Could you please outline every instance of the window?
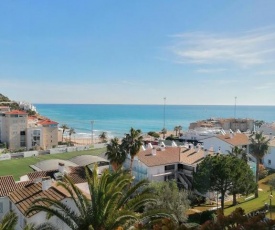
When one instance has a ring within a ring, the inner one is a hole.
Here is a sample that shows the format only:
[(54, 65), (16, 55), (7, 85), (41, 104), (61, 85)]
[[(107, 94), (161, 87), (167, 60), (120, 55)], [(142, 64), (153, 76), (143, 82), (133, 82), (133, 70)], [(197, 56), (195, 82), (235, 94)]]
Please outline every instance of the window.
[(175, 168), (175, 166), (173, 165), (167, 165), (166, 167), (165, 165), (165, 170), (174, 170)]
[(268, 165), (271, 165), (271, 160), (269, 158), (268, 163)]
[(0, 202), (0, 213), (3, 213), (3, 202)]

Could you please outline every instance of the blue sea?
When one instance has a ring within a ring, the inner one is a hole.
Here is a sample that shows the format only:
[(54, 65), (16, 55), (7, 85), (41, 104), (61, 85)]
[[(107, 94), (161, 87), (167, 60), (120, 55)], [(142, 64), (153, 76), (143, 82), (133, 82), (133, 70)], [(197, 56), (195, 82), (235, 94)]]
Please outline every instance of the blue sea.
[(47, 117), (59, 123), (59, 125), (66, 124), (70, 127), (74, 128), (79, 135), (90, 136), (92, 128), (91, 121), (93, 121), (93, 131), (96, 136), (104, 131), (107, 132), (109, 137), (121, 137), (130, 130), (131, 127), (142, 130), (142, 132), (155, 131), (159, 131), (165, 126), (167, 130), (173, 130), (175, 126), (181, 125), (183, 130), (187, 130), (190, 123), (199, 120), (211, 118), (232, 118), (236, 113), (236, 118), (249, 118), (257, 120), (263, 120), (267, 122), (271, 122), (275, 121), (275, 106), (237, 106), (235, 111), (235, 106), (191, 105), (123, 105), (89, 104), (35, 104), (39, 114)]

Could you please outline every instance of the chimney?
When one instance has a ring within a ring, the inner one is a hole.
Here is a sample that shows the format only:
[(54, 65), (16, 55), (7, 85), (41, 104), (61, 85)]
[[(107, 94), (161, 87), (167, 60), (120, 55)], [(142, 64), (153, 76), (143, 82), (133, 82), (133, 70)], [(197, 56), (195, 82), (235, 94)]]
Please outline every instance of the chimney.
[(272, 140), (272, 133), (270, 132), (269, 136), (269, 140)]
[(156, 149), (154, 147), (152, 150), (152, 155), (155, 156), (156, 156)]
[(145, 151), (146, 150), (143, 144), (141, 147), (142, 151)]
[(65, 164), (60, 162), (58, 164), (58, 171), (63, 174), (64, 174), (65, 166)]
[(148, 143), (147, 148), (148, 149), (152, 149), (153, 147), (151, 143)]
[(47, 190), (51, 187), (51, 183), (52, 183), (51, 177), (47, 176), (48, 177), (43, 177), (42, 180), (42, 191), (46, 191)]

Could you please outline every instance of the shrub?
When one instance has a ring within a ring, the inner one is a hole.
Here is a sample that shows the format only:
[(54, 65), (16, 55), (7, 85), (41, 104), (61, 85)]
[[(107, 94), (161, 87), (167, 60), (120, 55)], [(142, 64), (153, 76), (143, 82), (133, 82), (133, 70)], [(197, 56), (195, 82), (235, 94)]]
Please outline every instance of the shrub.
[(264, 166), (263, 164), (260, 164), (259, 169), (259, 178), (260, 180), (264, 178), (268, 175), (268, 171)]

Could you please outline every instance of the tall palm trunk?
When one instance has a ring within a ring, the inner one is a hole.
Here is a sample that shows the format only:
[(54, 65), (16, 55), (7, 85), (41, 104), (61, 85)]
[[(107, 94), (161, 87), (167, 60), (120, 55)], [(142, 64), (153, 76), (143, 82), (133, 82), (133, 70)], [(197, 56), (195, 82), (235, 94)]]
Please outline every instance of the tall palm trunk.
[(233, 206), (237, 205), (237, 194), (235, 193), (232, 194), (233, 198)]
[(258, 188), (259, 174), (259, 169), (260, 159), (258, 158), (256, 158), (256, 187), (255, 194), (255, 198), (258, 198), (259, 194), (258, 193)]
[(131, 157), (130, 166), (130, 172), (132, 175), (132, 169), (134, 157)]

